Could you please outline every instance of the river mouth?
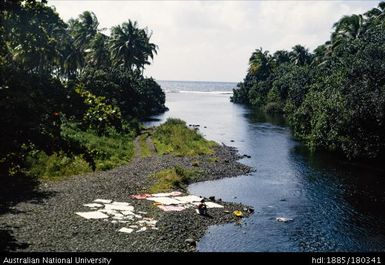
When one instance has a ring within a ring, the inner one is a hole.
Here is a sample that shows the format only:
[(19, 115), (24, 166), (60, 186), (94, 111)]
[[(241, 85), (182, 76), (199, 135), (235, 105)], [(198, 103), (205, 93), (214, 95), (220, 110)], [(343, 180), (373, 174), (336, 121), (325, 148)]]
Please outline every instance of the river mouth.
[[(182, 118), (189, 124), (199, 124), (201, 133), (208, 139), (236, 147), (241, 155), (246, 154), (252, 156), (239, 161), (254, 168), (255, 172), (245, 176), (198, 183), (189, 186), (189, 192), (204, 196), (215, 196), (226, 201), (237, 202), (255, 207), (255, 213), (249, 218), (245, 219), (239, 224), (229, 224), (210, 227), (197, 246), (197, 251), (266, 252), (338, 251), (361, 252), (385, 250), (385, 196), (384, 192), (385, 182), (384, 171), (380, 168), (357, 163), (350, 163), (330, 154), (311, 154), (301, 144), (294, 140), (289, 129), (283, 120), (250, 110), (242, 106), (230, 103), (228, 94), (180, 93), (167, 93), (167, 106), (171, 110), (156, 117), (160, 120), (151, 122), (153, 124), (160, 123), (168, 117)], [(288, 222), (277, 222), (278, 217), (293, 219)]]

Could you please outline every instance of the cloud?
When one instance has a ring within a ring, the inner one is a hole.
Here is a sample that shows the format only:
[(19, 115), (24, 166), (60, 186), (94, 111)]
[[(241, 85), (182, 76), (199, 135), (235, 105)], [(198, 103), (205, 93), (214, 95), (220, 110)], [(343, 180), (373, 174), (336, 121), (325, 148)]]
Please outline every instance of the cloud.
[(202, 80), (225, 81), (241, 81), (246, 71), (248, 60), (252, 51), (257, 48), (262, 47), (273, 52), (278, 49), (289, 49), (296, 44), (300, 43), (311, 49), (324, 42), (329, 38), (332, 26), (341, 16), (356, 13), (361, 13), (377, 5), (378, 1), (349, 2), (345, 1), (236, 1), (99, 1), (57, 1), (48, 2), (55, 6), (60, 15), (66, 20), (77, 15), (86, 10), (91, 10), (96, 14), (102, 27), (109, 27), (119, 24), (130, 19), (137, 20), (141, 27), (147, 26), (153, 32), (152, 41), (158, 45), (160, 49), (152, 65), (147, 67), (146, 74), (161, 80)]
[(365, 11), (371, 6), (374, 6), (373, 3), (354, 2), (338, 1), (340, 2), (330, 1), (308, 1), (294, 2), (290, 1), (280, 2), (277, 1), (273, 2), (261, 2), (260, 8), (259, 25), (271, 32), (270, 37), (265, 40), (268, 42), (265, 46), (270, 46), (272, 50), (278, 49), (289, 48), (298, 43), (302, 44), (313, 49), (320, 44), (324, 43), (329, 38), (333, 23), (337, 21), (343, 15), (348, 15)]

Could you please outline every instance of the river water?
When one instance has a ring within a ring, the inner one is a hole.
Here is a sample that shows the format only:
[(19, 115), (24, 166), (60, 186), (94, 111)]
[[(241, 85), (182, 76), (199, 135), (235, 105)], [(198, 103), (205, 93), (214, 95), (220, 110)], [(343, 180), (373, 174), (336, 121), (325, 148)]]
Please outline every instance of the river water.
[[(248, 175), (198, 183), (189, 186), (189, 192), (205, 196), (215, 196), (226, 201), (238, 202), (254, 207), (255, 213), (249, 218), (243, 219), (240, 223), (211, 226), (197, 245), (197, 251), (246, 252), (349, 251), (385, 251), (385, 173), (382, 167), (350, 162), (331, 154), (312, 154), (300, 143), (296, 141), (282, 118), (269, 116), (230, 102), (231, 90), (236, 84), (230, 83), (190, 82), (159, 82), (166, 92), (166, 105), (170, 110), (163, 114), (155, 117), (159, 120), (150, 122), (147, 125), (155, 125), (171, 117), (181, 118), (189, 124), (199, 124), (201, 133), (208, 139), (236, 147), (241, 154), (246, 154), (252, 156), (239, 161), (254, 168), (254, 172)], [(291, 222), (277, 222), (276, 217), (290, 218)]]

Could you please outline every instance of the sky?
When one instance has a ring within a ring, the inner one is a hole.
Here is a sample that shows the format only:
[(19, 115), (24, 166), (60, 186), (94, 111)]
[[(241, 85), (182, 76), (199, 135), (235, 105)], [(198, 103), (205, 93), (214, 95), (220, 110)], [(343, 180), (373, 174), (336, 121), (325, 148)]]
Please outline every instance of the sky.
[(146, 67), (145, 74), (159, 80), (214, 81), (231, 82), (240, 82), (244, 77), (247, 70), (249, 57), (254, 50), (261, 47), (265, 50), (273, 52), (279, 49), (289, 49), (299, 43), (312, 50), (329, 39), (333, 23), (344, 15), (350, 15), (354, 13), (362, 13), (378, 5), (379, 1), (372, 0), (358, 1), (333, 1), (329, 0), (317, 1), (255, 1), (160, 1), (96, 0), (90, 1), (52, 0), (47, 3), (55, 7), (60, 16), (66, 21), (77, 16), (86, 10), (94, 12), (99, 20), (100, 28), (108, 28), (125, 22), (129, 19), (138, 21), (140, 27), (146, 27), (153, 33), (151, 41), (159, 46), (159, 50), (151, 65)]

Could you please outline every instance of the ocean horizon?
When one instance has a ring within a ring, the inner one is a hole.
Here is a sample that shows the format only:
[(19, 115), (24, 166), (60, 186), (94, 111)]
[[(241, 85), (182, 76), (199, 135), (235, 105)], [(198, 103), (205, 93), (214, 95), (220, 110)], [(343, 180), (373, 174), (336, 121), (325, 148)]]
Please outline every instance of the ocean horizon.
[(166, 93), (195, 93), (226, 94), (232, 94), (235, 87), (236, 89), (237, 83), (233, 82), (209, 81), (187, 81), (165, 80), (156, 80), (159, 84)]

